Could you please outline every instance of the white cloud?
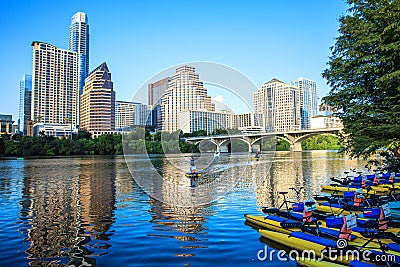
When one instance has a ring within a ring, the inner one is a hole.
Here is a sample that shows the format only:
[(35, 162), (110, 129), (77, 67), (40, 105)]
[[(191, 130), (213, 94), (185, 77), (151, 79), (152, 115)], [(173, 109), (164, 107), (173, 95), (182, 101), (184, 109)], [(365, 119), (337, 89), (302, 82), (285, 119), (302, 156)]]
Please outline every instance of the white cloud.
[(223, 103), (224, 101), (224, 97), (222, 95), (218, 95), (213, 99), (216, 101)]

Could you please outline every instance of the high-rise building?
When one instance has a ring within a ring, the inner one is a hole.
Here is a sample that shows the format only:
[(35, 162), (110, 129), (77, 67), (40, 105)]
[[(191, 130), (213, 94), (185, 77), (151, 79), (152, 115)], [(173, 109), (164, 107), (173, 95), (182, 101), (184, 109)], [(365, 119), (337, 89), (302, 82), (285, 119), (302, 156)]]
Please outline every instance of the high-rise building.
[(162, 127), (163, 131), (173, 132), (178, 130), (182, 121), (179, 120), (179, 113), (189, 110), (198, 111), (215, 111), (215, 105), (211, 101), (211, 97), (207, 95), (207, 90), (199, 79), (199, 75), (195, 73), (195, 68), (191, 66), (183, 65), (176, 68), (176, 73), (172, 76), (165, 93), (161, 99)]
[(144, 104), (136, 102), (120, 101), (116, 101), (115, 113), (116, 129), (119, 131), (130, 130), (138, 126), (143, 127), (147, 125), (151, 125), (151, 106)]
[(116, 101), (115, 114), (116, 130), (123, 131), (121, 130), (129, 129), (133, 128), (135, 125), (135, 113), (136, 105), (140, 104), (140, 103), (124, 101), (118, 101), (120, 100)]
[(186, 110), (179, 113), (179, 127), (183, 133), (191, 133), (196, 131), (203, 130), (210, 134), (217, 129), (225, 129), (230, 128), (230, 118), (232, 115), (231, 113), (223, 112)]
[(264, 130), (263, 123), (263, 114), (261, 113), (247, 112), (249, 113), (236, 114), (232, 114), (231, 118), (231, 122), (229, 126), (229, 128), (237, 129), (245, 133), (254, 132), (260, 132)]
[(148, 85), (148, 95), (149, 99), (148, 104), (152, 106), (153, 110), (152, 111), (152, 125), (156, 126), (157, 131), (158, 130), (162, 130), (162, 120), (161, 103), (161, 99), (163, 95), (164, 95), (168, 88), (168, 85), (171, 79), (170, 77), (166, 77), (166, 78), (160, 80), (154, 83)]
[(70, 29), (69, 46), (69, 50), (76, 52), (78, 55), (78, 69), (79, 77), (78, 82), (79, 92), (81, 95), (86, 77), (88, 76), (89, 70), (89, 30), (88, 19), (86, 14), (82, 12), (77, 12), (72, 16), (71, 21)]
[(150, 105), (142, 104), (138, 104), (135, 108), (135, 125), (138, 126), (148, 126), (152, 125), (152, 110)]
[(316, 82), (309, 79), (303, 78), (301, 77), (291, 82), (291, 86), (296, 86), (300, 89), (301, 97), (300, 101), (301, 123), (301, 129), (308, 129), (311, 127), (310, 122), (311, 118), (318, 115), (318, 90)]
[(18, 132), (24, 134), (22, 135), (27, 135), (28, 131), (28, 121), (31, 120), (31, 106), (32, 84), (32, 76), (27, 74), (25, 74), (20, 82), (20, 92), (19, 107), (18, 128)]
[(78, 74), (77, 53), (69, 50), (60, 49), (53, 45), (42, 42), (35, 41), (32, 43), (33, 51), (32, 83), (31, 118), (33, 121), (53, 124), (66, 123), (76, 126), (78, 122)]
[(12, 115), (8, 115), (0, 114), (0, 135), (3, 134), (12, 134), (12, 125), (14, 121), (12, 119)]
[(278, 131), (279, 132), (296, 130), (300, 130), (301, 125), (300, 106), (300, 89), (297, 87), (289, 85), (277, 79), (273, 79), (265, 84), (254, 93), (254, 112), (263, 114), (265, 131), (270, 132)]
[(111, 78), (111, 74), (106, 63), (103, 63), (92, 71), (85, 80), (85, 86), (83, 87), (83, 91), (81, 95), (80, 108), (80, 127), (90, 132), (98, 132), (114, 130), (115, 128), (115, 92), (113, 89), (113, 83)]

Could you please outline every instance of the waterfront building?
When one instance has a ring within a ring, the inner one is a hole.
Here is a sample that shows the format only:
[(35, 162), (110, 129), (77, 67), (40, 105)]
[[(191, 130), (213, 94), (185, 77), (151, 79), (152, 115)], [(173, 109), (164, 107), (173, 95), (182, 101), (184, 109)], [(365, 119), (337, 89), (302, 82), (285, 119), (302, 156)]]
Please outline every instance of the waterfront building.
[(152, 109), (150, 105), (148, 105), (136, 102), (122, 101), (116, 101), (115, 114), (116, 130), (120, 131), (133, 129), (137, 126), (143, 127), (151, 125), (152, 117)]
[(301, 125), (301, 129), (310, 129), (310, 121), (311, 117), (318, 115), (318, 90), (316, 82), (309, 79), (303, 78), (301, 77), (291, 82), (291, 85), (299, 88), (301, 96), (300, 101)]
[(162, 127), (163, 131), (173, 132), (178, 130), (182, 122), (179, 117), (179, 113), (186, 111), (192, 111), (215, 112), (215, 105), (211, 101), (211, 97), (207, 95), (207, 90), (199, 79), (199, 75), (195, 73), (195, 68), (187, 65), (184, 65), (177, 67), (176, 72), (171, 78), (168, 85), (168, 88), (161, 99)]
[(160, 80), (154, 83), (148, 85), (148, 104), (153, 107), (152, 108), (152, 123), (150, 124), (154, 125), (157, 130), (162, 130), (162, 120), (161, 103), (161, 99), (163, 95), (164, 95), (168, 88), (168, 85), (171, 80), (170, 76), (165, 78)]
[(106, 63), (104, 62), (91, 72), (86, 79), (80, 99), (80, 128), (90, 132), (99, 131), (111, 131), (115, 130), (115, 92), (113, 89), (113, 83), (111, 78), (111, 74)]
[(195, 131), (203, 130), (207, 132), (207, 134), (211, 134), (214, 130), (219, 129), (225, 129), (230, 128), (230, 118), (232, 115), (231, 113), (221, 112), (201, 111), (191, 110), (187, 110), (179, 113), (178, 118), (179, 116), (179, 129), (181, 129), (183, 133), (191, 133)]
[(264, 84), (254, 94), (254, 113), (261, 113), (263, 117), (263, 126), (265, 131), (270, 132), (282, 132), (287, 131), (300, 130), (301, 126), (300, 105), (300, 89), (297, 87), (289, 85), (277, 79), (274, 79)]
[(20, 82), (20, 89), (19, 106), (18, 127), (18, 132), (24, 135), (27, 135), (28, 131), (28, 122), (31, 118), (31, 107), (32, 85), (32, 76), (27, 74), (25, 74)]
[(311, 122), (310, 127), (312, 129), (332, 128), (339, 128), (343, 127), (343, 124), (341, 119), (332, 115), (328, 115), (326, 116), (322, 115), (318, 115), (316, 116), (311, 118), (310, 121)]
[(82, 94), (84, 84), (85, 80), (89, 73), (89, 28), (87, 15), (83, 12), (77, 12), (72, 16), (71, 20), (69, 42), (69, 50), (73, 51), (77, 53), (78, 61), (78, 82), (79, 94)]
[(77, 53), (69, 50), (60, 49), (53, 45), (42, 42), (35, 41), (32, 43), (33, 51), (32, 88), (31, 113), (31, 119), (36, 122), (40, 122), (48, 124), (55, 124), (72, 123), (75, 128), (78, 122), (78, 74)]
[(254, 133), (261, 132), (264, 130), (263, 125), (263, 114), (261, 113), (250, 112), (246, 113), (238, 114), (233, 114), (229, 117), (231, 117), (231, 122), (229, 126), (229, 128), (237, 129), (244, 133)]
[(12, 131), (13, 129), (12, 125), (14, 122), (12, 119), (12, 115), (10, 115), (0, 114), (0, 135), (3, 134), (11, 134), (13, 133)]
[(136, 105), (141, 104), (134, 102), (122, 101), (116, 100), (115, 114), (116, 130), (130, 129), (134, 128), (135, 122), (135, 113)]
[(152, 124), (152, 108), (150, 105), (142, 104), (137, 104), (135, 107), (135, 120), (134, 122), (136, 126), (142, 126), (140, 127), (151, 126)]
[(71, 136), (71, 133), (75, 134), (79, 133), (76, 127), (74, 127), (70, 124), (65, 123), (61, 124), (51, 123), (42, 123), (38, 122), (40, 123), (35, 123), (33, 126), (33, 135), (36, 136), (40, 136), (40, 133), (43, 133), (48, 136), (60, 137), (64, 137), (66, 138)]

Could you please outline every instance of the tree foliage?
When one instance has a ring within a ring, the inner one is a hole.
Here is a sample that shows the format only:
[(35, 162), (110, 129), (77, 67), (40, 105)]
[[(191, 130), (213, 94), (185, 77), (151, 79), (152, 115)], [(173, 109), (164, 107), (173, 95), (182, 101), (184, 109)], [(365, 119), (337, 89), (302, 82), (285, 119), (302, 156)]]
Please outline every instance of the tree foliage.
[(361, 157), (368, 157), (373, 154), (379, 149), (385, 148), (384, 156), (395, 165), (388, 167), (398, 171), (400, 154), (400, 41), (400, 0), (347, 0), (349, 7), (348, 13), (340, 18), (339, 36), (337, 37), (335, 45), (331, 48), (332, 54), (329, 59), (327, 68), (322, 74), (332, 88), (328, 96), (324, 97), (323, 101), (328, 104), (337, 108), (337, 115), (343, 120), (345, 137), (345, 150), (353, 156)]

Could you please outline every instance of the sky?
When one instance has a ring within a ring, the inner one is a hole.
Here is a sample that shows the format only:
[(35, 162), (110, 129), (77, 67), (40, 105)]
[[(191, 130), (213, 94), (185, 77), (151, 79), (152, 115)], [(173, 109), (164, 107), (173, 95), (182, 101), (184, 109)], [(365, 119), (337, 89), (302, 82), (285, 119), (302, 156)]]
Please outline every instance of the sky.
[[(24, 74), (32, 74), (32, 41), (42, 41), (67, 49), (71, 16), (79, 10), (87, 14), (90, 27), (90, 71), (105, 61), (112, 74), (112, 79), (118, 100), (131, 100), (137, 90), (151, 77), (162, 70), (187, 62), (206, 61), (227, 65), (246, 75), (258, 87), (275, 77), (287, 83), (299, 77), (304, 77), (317, 81), (320, 98), (329, 93), (329, 87), (321, 76), (330, 55), (330, 49), (338, 35), (339, 17), (345, 13), (347, 8), (344, 0), (261, 0), (243, 1), (221, 0), (215, 1), (151, 0), (147, 1), (121, 0), (106, 1), (100, 0), (57, 0), (45, 1), (41, 0), (29, 1), (0, 0), (0, 23), (2, 46), (0, 50), (0, 72), (2, 83), (0, 90), (0, 114), (12, 114), (15, 121), (17, 120), (19, 96), (19, 82)], [(235, 107), (235, 99), (227, 93), (210, 86), (209, 94), (230, 106)]]

